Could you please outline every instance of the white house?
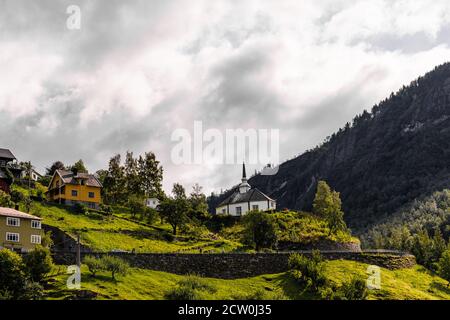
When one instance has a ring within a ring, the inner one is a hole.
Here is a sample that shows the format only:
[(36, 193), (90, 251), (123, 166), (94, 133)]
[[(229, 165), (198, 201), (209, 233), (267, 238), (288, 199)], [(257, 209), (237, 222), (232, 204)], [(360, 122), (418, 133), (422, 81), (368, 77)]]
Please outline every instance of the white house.
[(245, 164), (243, 164), (243, 169), (242, 182), (235, 189), (232, 194), (219, 204), (216, 208), (216, 214), (221, 215), (241, 216), (245, 215), (248, 211), (257, 210), (263, 211), (276, 209), (276, 200), (272, 199), (256, 188), (251, 188), (247, 181), (246, 175)]
[[(31, 171), (31, 180), (34, 181), (38, 181), (41, 177), (42, 179), (42, 175), (40, 174), (33, 168)], [(21, 177), (22, 179), (26, 178), (28, 175), (28, 173), (25, 169), (23, 172), (22, 170)]]
[(147, 198), (145, 201), (145, 205), (150, 208), (155, 209), (157, 209), (157, 207), (160, 203), (160, 201), (156, 198)]

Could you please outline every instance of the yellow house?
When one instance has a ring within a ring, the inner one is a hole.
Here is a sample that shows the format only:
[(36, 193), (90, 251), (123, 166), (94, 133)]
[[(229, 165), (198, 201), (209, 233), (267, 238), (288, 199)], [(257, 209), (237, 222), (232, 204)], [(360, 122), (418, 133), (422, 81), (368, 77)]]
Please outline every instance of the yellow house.
[(34, 249), (36, 245), (41, 244), (42, 231), (41, 218), (25, 213), (9, 208), (0, 207), (0, 248), (7, 248), (17, 252), (27, 252)]
[(80, 173), (74, 174), (73, 172), (64, 170), (56, 170), (50, 182), (47, 193), (46, 192), (48, 200), (57, 202), (62, 204), (71, 205), (78, 203), (84, 204), (90, 208), (98, 209), (101, 202), (101, 190), (102, 186), (99, 180), (94, 175), (86, 173)]

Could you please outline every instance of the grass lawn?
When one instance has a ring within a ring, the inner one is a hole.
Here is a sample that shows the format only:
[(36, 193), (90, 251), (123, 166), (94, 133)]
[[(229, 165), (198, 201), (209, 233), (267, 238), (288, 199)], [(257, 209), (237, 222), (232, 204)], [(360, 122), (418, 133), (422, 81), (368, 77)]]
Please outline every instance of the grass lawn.
[[(164, 299), (164, 293), (177, 285), (177, 281), (186, 277), (184, 276), (156, 271), (132, 268), (127, 276), (118, 276), (117, 281), (112, 280), (108, 273), (101, 273), (94, 278), (90, 274), (85, 266), (82, 266), (82, 290), (89, 290), (98, 293), (97, 299), (139, 300), (144, 299)], [(395, 299), (402, 300), (409, 299), (413, 300), (444, 299), (450, 299), (450, 290), (446, 286), (446, 281), (433, 274), (419, 265), (412, 268), (393, 271), (381, 268), (381, 289), (369, 291), (369, 299)], [(318, 299), (304, 291), (292, 280), (289, 273), (282, 273), (232, 280), (228, 280), (209, 278), (204, 278), (206, 282), (216, 289), (216, 293), (206, 293), (204, 299), (218, 300), (241, 299), (260, 291), (264, 292), (267, 299)], [(326, 262), (326, 274), (328, 279), (338, 284), (348, 280), (354, 275), (360, 275), (366, 277), (367, 264), (351, 261), (338, 260)], [(65, 284), (68, 275), (59, 275), (54, 278), (53, 287), (47, 290), (47, 299), (62, 299), (72, 296), (73, 292), (66, 289)]]
[(223, 250), (225, 252), (234, 250), (242, 246), (239, 243), (222, 239), (216, 240), (189, 238), (179, 237), (179, 240), (173, 241), (169, 241), (164, 237), (171, 232), (160, 230), (115, 216), (108, 217), (97, 214), (84, 215), (76, 213), (67, 207), (59, 205), (34, 202), (31, 212), (43, 218), (43, 223), (52, 226), (57, 227), (74, 237), (76, 233), (81, 231), (81, 243), (97, 251), (123, 250), (130, 251), (134, 249), (138, 252), (199, 252), (199, 249), (219, 252)]

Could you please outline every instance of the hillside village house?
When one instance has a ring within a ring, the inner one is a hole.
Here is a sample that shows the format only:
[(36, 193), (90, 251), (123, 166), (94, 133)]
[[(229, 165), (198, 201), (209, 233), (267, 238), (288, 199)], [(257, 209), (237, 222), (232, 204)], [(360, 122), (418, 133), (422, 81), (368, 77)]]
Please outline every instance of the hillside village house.
[(216, 208), (216, 214), (221, 215), (241, 216), (245, 215), (248, 211), (257, 210), (265, 211), (270, 210), (276, 210), (276, 200), (272, 199), (256, 188), (251, 188), (247, 181), (246, 175), (245, 164), (243, 164), (243, 169), (241, 183), (235, 189), (232, 194), (219, 204)]
[(145, 199), (145, 205), (148, 207), (153, 209), (157, 209), (157, 208), (160, 203), (159, 199), (152, 197), (154, 198), (149, 198)]
[[(31, 171), (31, 177), (30, 175), (31, 180), (36, 182), (37, 181), (41, 178), (44, 177), (33, 168)], [(21, 174), (22, 179), (24, 179), (28, 177), (28, 173), (25, 169), (23, 172), (22, 170), (22, 176)]]
[(41, 218), (25, 213), (9, 208), (0, 207), (0, 249), (5, 248), (18, 252), (27, 252), (33, 250), (37, 245), (41, 244), (42, 231), (41, 222)]
[(17, 162), (16, 158), (9, 149), (0, 148), (0, 189), (8, 193), (10, 192), (10, 186), (12, 183), (14, 178), (20, 178), (22, 170), (21, 166)]
[(73, 205), (76, 203), (84, 204), (90, 208), (98, 209), (101, 202), (101, 190), (102, 186), (99, 180), (94, 175), (80, 172), (75, 175), (72, 171), (62, 170), (56, 170), (50, 182), (48, 189), (46, 193), (48, 200), (60, 203), (60, 204)]

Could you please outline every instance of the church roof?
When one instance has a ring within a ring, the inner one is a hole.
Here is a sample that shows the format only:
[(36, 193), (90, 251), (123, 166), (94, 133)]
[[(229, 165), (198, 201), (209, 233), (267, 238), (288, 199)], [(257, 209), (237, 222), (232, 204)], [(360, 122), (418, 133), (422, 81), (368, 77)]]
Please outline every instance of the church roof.
[(242, 203), (246, 203), (254, 201), (275, 201), (269, 197), (262, 192), (258, 189), (257, 188), (251, 189), (245, 193), (241, 193), (239, 192), (239, 188), (237, 188), (233, 193), (218, 205), (218, 207), (219, 207), (231, 204)]

